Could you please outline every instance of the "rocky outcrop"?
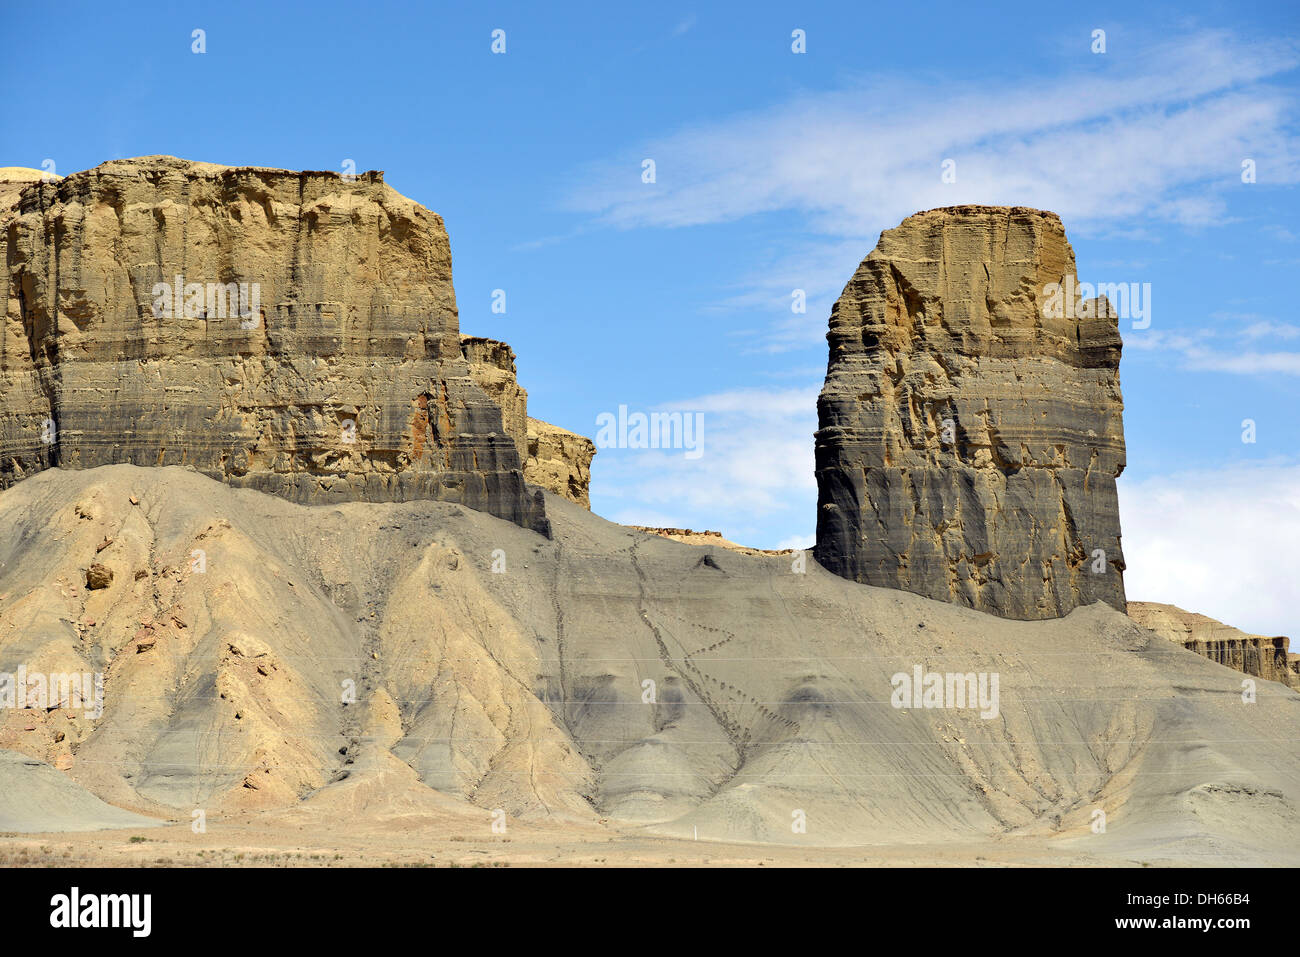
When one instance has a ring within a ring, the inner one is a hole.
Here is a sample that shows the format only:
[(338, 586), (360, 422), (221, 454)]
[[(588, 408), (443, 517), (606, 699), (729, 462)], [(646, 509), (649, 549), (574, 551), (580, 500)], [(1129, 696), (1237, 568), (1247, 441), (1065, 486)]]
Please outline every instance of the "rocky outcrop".
[(961, 206), (918, 213), (884, 234), (848, 283), (830, 315), (828, 370), (820, 400), (815, 464), (819, 490), (816, 559), (846, 579), (897, 588), (1016, 619), (1049, 619), (1096, 600), (1125, 609), (1116, 480), (1126, 463), (1118, 369), (1121, 349), (1117, 323), (1106, 300), (1052, 304), (1053, 283), (1074, 288), (1075, 258), (1058, 216), (1034, 209)]
[(1284, 636), (1267, 636), (1251, 634), (1204, 615), (1190, 612), (1173, 605), (1150, 602), (1128, 602), (1127, 614), (1139, 624), (1161, 636), (1220, 664), (1246, 674), (1300, 688), (1300, 676), (1294, 668), (1294, 656), (1289, 653), (1289, 638)]
[[(46, 421), (49, 416), (49, 402), (40, 387), (35, 371), (35, 356), (22, 329), (21, 317), (16, 315), (19, 303), (14, 302), (18, 293), (6, 279), (4, 321), (0, 328), (0, 488), (6, 487), (15, 468), (11, 444), (15, 434), (24, 431), (37, 438), (47, 436)], [(22, 167), (2, 167), (0, 171), (0, 268), (8, 268), (11, 225), (16, 216), (23, 190), (43, 180), (41, 171)], [(49, 457), (49, 450), (37, 447), (33, 459)], [(18, 447), (27, 449), (33, 443), (23, 442)], [(19, 475), (25, 469), (18, 465)]]
[(589, 509), (590, 465), (597, 451), (594, 443), (585, 437), (527, 415), (527, 391), (518, 385), (515, 353), (505, 342), (485, 338), (461, 336), (461, 348), (475, 380), (501, 408), (506, 429), (519, 449), (526, 481)]
[(461, 335), (461, 352), (469, 364), (472, 378), (489, 396), (501, 410), (504, 428), (515, 444), (521, 462), (525, 462), (528, 455), (528, 440), (527, 391), (517, 383), (516, 355), (506, 342), (484, 338)]
[(792, 554), (797, 550), (791, 549), (767, 550), (748, 547), (724, 538), (720, 531), (710, 530), (695, 531), (697, 530), (668, 527), (650, 527), (633, 525), (628, 527), (684, 544), (709, 547), (715, 546), (743, 554), (756, 555), (781, 555)]
[(26, 184), (4, 221), (7, 301), (0, 347), (0, 488), (47, 467), (88, 468), (104, 464), (187, 465), (214, 478), (306, 503), (435, 499), (458, 502), (548, 534), (543, 500), (525, 487), (520, 449), (503, 428), (501, 410), (472, 380), (460, 346), (448, 237), (440, 217), (389, 188), (378, 171), (347, 178), (334, 173), (226, 167), (165, 157), (112, 161), (57, 182)]
[[(43, 181), (58, 182), (61, 178), (54, 174), (48, 174), (41, 170), (24, 167), (0, 167), (0, 222), (4, 222), (17, 206), (22, 190), (30, 184)], [(0, 232), (0, 243), (4, 243), (4, 236)]]
[(529, 417), (527, 421), (527, 456), (525, 462), (525, 477), (528, 482), (538, 485), (590, 510), (589, 492), (591, 476), (590, 468), (597, 449), (590, 439), (546, 422)]

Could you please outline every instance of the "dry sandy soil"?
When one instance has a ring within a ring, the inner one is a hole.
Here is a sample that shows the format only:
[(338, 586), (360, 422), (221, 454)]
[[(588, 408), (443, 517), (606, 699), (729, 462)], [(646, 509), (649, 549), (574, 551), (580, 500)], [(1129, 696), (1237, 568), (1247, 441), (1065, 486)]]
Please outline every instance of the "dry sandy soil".
[[(1101, 603), (1054, 621), (1012, 622), (901, 592), (847, 582), (808, 562), (687, 545), (613, 524), (549, 495), (554, 541), (458, 505), (430, 502), (307, 508), (212, 481), (181, 468), (44, 472), (0, 494), (0, 671), (104, 673), (105, 711), (98, 720), (67, 708), (0, 712), (0, 863), (150, 864), (798, 864), (1168, 864), (1300, 864), (1300, 694), (1260, 680), (1254, 703), (1243, 702), (1242, 676), (1161, 639)], [(917, 666), (929, 672), (990, 673), (1000, 678), (996, 718), (968, 708), (894, 707), (891, 676)], [(86, 589), (92, 562), (113, 571), (108, 588)], [(207, 832), (190, 830), (199, 810)]]

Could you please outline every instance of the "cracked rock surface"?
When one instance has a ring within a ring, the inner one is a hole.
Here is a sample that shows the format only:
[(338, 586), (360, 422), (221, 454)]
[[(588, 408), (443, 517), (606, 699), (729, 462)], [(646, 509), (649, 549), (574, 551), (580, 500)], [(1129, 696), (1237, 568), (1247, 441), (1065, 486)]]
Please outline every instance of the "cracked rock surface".
[(830, 315), (828, 371), (820, 399), (815, 468), (819, 487), (816, 557), (824, 567), (851, 580), (906, 590), (1014, 619), (1053, 618), (1099, 599), (1124, 611), (1123, 559), (1115, 481), (1126, 463), (1119, 374), (1121, 342), (1114, 311), (1104, 298), (1048, 309), (1049, 286), (1075, 276), (1075, 256), (1056, 214), (1020, 207), (960, 206), (917, 213), (883, 235), (846, 286)]
[(503, 427), (501, 410), (474, 382), (461, 352), (448, 237), (440, 217), (388, 187), (378, 171), (346, 178), (336, 173), (225, 166), (154, 156), (112, 161), (52, 183), (10, 171), (0, 186), (0, 251), (6, 264), (6, 300), (0, 354), (0, 489), (46, 467), (89, 468), (108, 464), (187, 465), (208, 476), (303, 503), (434, 499), (465, 504), (545, 534), (548, 530), (542, 497), (524, 486), (521, 452)]
[(461, 347), (474, 379), (501, 409), (506, 431), (514, 441), (524, 464), (524, 475), (527, 482), (590, 510), (591, 463), (596, 453), (596, 446), (589, 438), (527, 415), (527, 391), (518, 384), (515, 353), (507, 343), (498, 340), (461, 335)]

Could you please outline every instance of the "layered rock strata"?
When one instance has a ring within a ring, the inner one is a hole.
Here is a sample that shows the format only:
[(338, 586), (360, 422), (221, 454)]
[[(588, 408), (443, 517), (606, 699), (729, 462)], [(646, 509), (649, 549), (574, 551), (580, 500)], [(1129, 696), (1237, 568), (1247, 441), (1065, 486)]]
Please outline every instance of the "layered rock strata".
[(527, 420), (527, 454), (524, 473), (527, 481), (540, 486), (590, 510), (591, 465), (597, 449), (591, 439), (529, 416)]
[(816, 556), (821, 565), (849, 579), (909, 591), (1015, 619), (1051, 618), (1098, 599), (1124, 610), (1123, 560), (1115, 482), (1125, 463), (1119, 374), (1121, 343), (1114, 311), (1104, 299), (1069, 302), (1056, 289), (1074, 289), (1075, 257), (1057, 215), (1033, 209), (963, 206), (918, 213), (884, 234), (849, 282), (830, 314), (828, 371), (820, 399), (815, 463), (819, 490)]
[(31, 182), (1, 214), (7, 296), (0, 352), (0, 488), (47, 467), (88, 468), (106, 464), (186, 465), (214, 478), (306, 503), (435, 499), (464, 504), (544, 533), (549, 530), (541, 495), (525, 487), (520, 449), (503, 427), (501, 410), (472, 380), (460, 344), (448, 238), (440, 217), (388, 187), (379, 171), (359, 175), (229, 167), (158, 156), (110, 162), (55, 183)]
[(475, 380), (501, 408), (506, 430), (515, 442), (523, 462), (525, 480), (590, 510), (590, 465), (597, 451), (594, 443), (588, 438), (527, 415), (527, 393), (517, 382), (516, 355), (507, 343), (479, 337), (461, 336), (461, 347)]
[(1204, 615), (1187, 611), (1174, 605), (1150, 602), (1128, 602), (1127, 614), (1139, 624), (1161, 636), (1220, 664), (1246, 674), (1300, 688), (1300, 676), (1296, 669), (1296, 656), (1289, 653), (1289, 637), (1251, 634)]
[(525, 462), (528, 454), (527, 430), (528, 426), (527, 403), (528, 392), (517, 383), (516, 355), (507, 343), (486, 338), (462, 335), (460, 340), (462, 353), (468, 363), (472, 377), (501, 410), (504, 429), (515, 444), (521, 462)]

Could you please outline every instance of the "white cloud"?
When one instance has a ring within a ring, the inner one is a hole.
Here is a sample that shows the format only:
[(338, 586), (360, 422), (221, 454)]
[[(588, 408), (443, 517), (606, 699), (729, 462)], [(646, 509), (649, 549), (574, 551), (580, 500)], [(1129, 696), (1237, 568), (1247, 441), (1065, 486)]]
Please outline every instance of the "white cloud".
[[(566, 205), (615, 228), (676, 227), (729, 222), (776, 211), (801, 215), (801, 235), (789, 241), (784, 257), (739, 282), (742, 291), (718, 304), (732, 309), (770, 308), (778, 319), (764, 347), (775, 350), (816, 343), (825, 325), (787, 315), (791, 288), (804, 288), (819, 320), (878, 234), (918, 210), (963, 203), (1034, 206), (1059, 212), (1073, 231), (1115, 233), (1161, 220), (1195, 227), (1225, 221), (1228, 190), (1239, 189), (1242, 158), (1256, 160), (1260, 186), (1300, 181), (1300, 146), (1294, 133), (1295, 97), (1266, 83), (1300, 62), (1294, 43), (1249, 42), (1222, 31), (1205, 31), (1125, 56), (1113, 51), (1088, 62), (1090, 68), (1032, 83), (928, 85), (907, 77), (837, 91), (806, 94), (768, 108), (669, 132), (580, 170)], [(656, 160), (657, 183), (641, 183), (641, 160)], [(940, 182), (944, 159), (956, 161), (956, 183)]]
[[(1039, 83), (977, 88), (960, 94), (903, 80), (850, 90), (807, 95), (769, 109), (687, 128), (641, 145), (626, 157), (599, 163), (584, 172), (584, 185), (570, 197), (571, 205), (615, 226), (681, 226), (730, 221), (776, 209), (804, 212), (812, 229), (834, 236), (871, 235), (917, 210), (963, 202), (1029, 205), (1053, 209), (1069, 220), (1113, 221), (1143, 214), (1198, 224), (1222, 217), (1221, 189), (1237, 185), (1243, 156), (1257, 160), (1261, 181), (1293, 182), (1299, 173), (1295, 144), (1286, 131), (1294, 106), (1290, 97), (1259, 82), (1296, 65), (1298, 55), (1291, 44), (1248, 44), (1221, 32), (1205, 32), (1122, 60), (1116, 55), (1107, 68)], [(656, 159), (657, 183), (640, 183), (640, 158)], [(947, 157), (957, 161), (957, 182), (942, 184), (939, 165)]]
[(1300, 326), (1287, 323), (1280, 323), (1269, 320), (1261, 320), (1252, 324), (1243, 330), (1243, 336), (1252, 340), (1260, 338), (1275, 337), (1285, 339), (1290, 339), (1300, 337)]
[[(968, 202), (1033, 206), (1058, 211), (1072, 231), (1152, 239), (1158, 221), (1197, 226), (1225, 221), (1244, 157), (1257, 162), (1259, 187), (1300, 181), (1295, 98), (1267, 81), (1300, 63), (1294, 43), (1248, 43), (1225, 32), (1203, 32), (1124, 58), (1115, 51), (1089, 63), (1089, 70), (1032, 84), (940, 87), (905, 79), (801, 96), (766, 109), (678, 129), (584, 169), (567, 205), (591, 216), (585, 226), (680, 228), (782, 212), (800, 217), (798, 234), (736, 282), (715, 309), (765, 312), (771, 325), (759, 348), (775, 350), (821, 343), (829, 306), (879, 233), (917, 210)], [(1298, 579), (1281, 558), (1300, 536), (1300, 466), (1226, 468), (1120, 483), (1129, 597), (1171, 602), (1257, 633), (1294, 632)], [(665, 451), (602, 450), (592, 488), (616, 501), (626, 521), (717, 529), (736, 541), (763, 546), (738, 529), (773, 527), (773, 518), (802, 518), (815, 500), (812, 435), (816, 427), (816, 386), (773, 392), (733, 390), (661, 407), (706, 413), (706, 453), (696, 461)], [(1255, 348), (1267, 339), (1292, 340), (1294, 327), (1252, 315), (1234, 315), (1242, 326), (1172, 335), (1155, 330), (1130, 336), (1126, 348), (1166, 351), (1187, 369), (1247, 374), (1265, 371), (1300, 374), (1300, 353)], [(770, 547), (808, 547), (812, 535), (782, 533)], [(790, 293), (799, 287), (808, 293), (808, 313), (790, 313)], [(641, 159), (655, 158), (657, 183), (640, 183)], [(957, 182), (940, 182), (940, 164), (956, 159)]]
[(1185, 352), (1187, 367), (1199, 371), (1214, 371), (1248, 375), (1264, 373), (1281, 373), (1291, 375), (1300, 375), (1300, 352), (1219, 352), (1198, 348), (1191, 348)]
[[(761, 315), (782, 317), (772, 321), (766, 335), (751, 351), (775, 352), (824, 343), (830, 307), (875, 241), (863, 236), (847, 240), (802, 242), (769, 258), (732, 285), (736, 292), (709, 306), (707, 311), (759, 311)], [(798, 314), (792, 310), (795, 289), (804, 292), (804, 311)]]
[(1196, 471), (1135, 481), (1119, 479), (1120, 510), (1126, 563), (1125, 586), (1129, 600), (1165, 602), (1218, 619), (1249, 632), (1293, 637), (1300, 642), (1297, 614), (1300, 604), (1300, 580), (1290, 559), (1300, 535), (1300, 464), (1267, 464)]
[(781, 520), (812, 523), (816, 497), (812, 438), (817, 426), (816, 401), (821, 382), (811, 386), (773, 390), (751, 389), (728, 391), (660, 404), (654, 410), (702, 413), (703, 417), (703, 453), (691, 460), (680, 450), (601, 448), (593, 465), (593, 505), (598, 513), (615, 515), (619, 522), (719, 530), (743, 544), (770, 547), (753, 537)]
[(1248, 326), (1226, 329), (1221, 326), (1182, 333), (1171, 333), (1154, 329), (1131, 334), (1124, 342), (1125, 349), (1147, 352), (1164, 352), (1174, 357), (1188, 370), (1218, 372), (1242, 375), (1273, 373), (1300, 375), (1300, 351), (1259, 351), (1241, 345), (1263, 339), (1291, 340), (1300, 336), (1300, 326), (1260, 318), (1252, 314), (1235, 314), (1219, 312), (1210, 317), (1217, 320), (1232, 319), (1252, 321)]
[(1124, 337), (1123, 346), (1125, 350), (1152, 351), (1162, 351), (1181, 355), (1200, 347), (1202, 343), (1215, 335), (1214, 330), (1193, 330), (1187, 333), (1172, 333), (1157, 329), (1149, 329)]

